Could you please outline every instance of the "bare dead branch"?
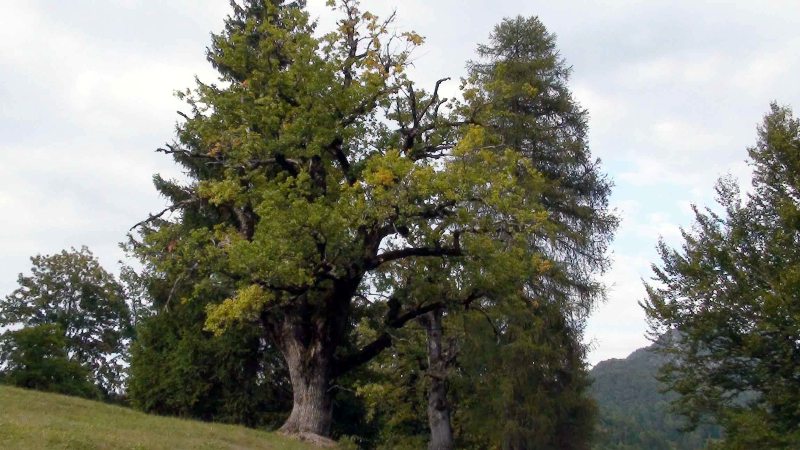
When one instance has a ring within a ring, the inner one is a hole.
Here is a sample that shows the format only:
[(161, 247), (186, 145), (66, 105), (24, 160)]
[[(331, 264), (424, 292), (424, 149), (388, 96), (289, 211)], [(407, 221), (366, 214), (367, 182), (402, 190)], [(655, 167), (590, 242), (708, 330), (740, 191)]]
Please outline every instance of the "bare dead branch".
[(174, 204), (165, 208), (159, 212), (155, 214), (149, 214), (148, 218), (137, 223), (128, 230), (131, 231), (138, 227), (142, 226), (162, 217), (165, 214), (170, 213), (174, 211), (182, 208), (190, 204), (195, 203), (201, 200), (198, 198), (192, 198)]

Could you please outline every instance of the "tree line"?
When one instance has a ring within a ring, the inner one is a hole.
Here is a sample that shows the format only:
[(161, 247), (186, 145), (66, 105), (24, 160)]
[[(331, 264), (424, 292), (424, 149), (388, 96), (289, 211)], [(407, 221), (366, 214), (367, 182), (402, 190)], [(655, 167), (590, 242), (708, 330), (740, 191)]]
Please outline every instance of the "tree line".
[[(425, 40), (413, 31), (396, 31), (392, 16), (383, 20), (351, 0), (328, 3), (339, 19), (334, 30), (320, 35), (302, 1), (234, 0), (222, 32), (213, 35), (206, 55), (220, 79), (178, 93), (189, 108), (180, 114), (175, 140), (159, 149), (185, 171), (185, 180), (153, 179), (170, 206), (135, 225), (123, 246), (142, 266), (122, 271), (120, 282), (101, 268), (87, 249), (33, 258), (32, 275), (19, 277), (20, 288), (0, 302), (0, 324), (11, 328), (2, 335), (0, 379), (19, 385), (127, 402), (144, 411), (273, 428), (326, 446), (332, 437), (362, 448), (590, 448), (597, 408), (587, 394), (589, 383), (582, 333), (585, 319), (604, 291), (597, 277), (610, 265), (607, 249), (618, 221), (608, 205), (611, 184), (587, 146), (587, 114), (568, 90), (570, 68), (557, 51), (555, 38), (537, 18), (511, 17), (496, 26), (459, 83), (459, 99), (441, 95), (446, 76), (423, 90), (406, 75), (414, 52)], [(656, 324), (681, 297), (654, 285), (645, 306)], [(681, 322), (663, 322), (687, 336), (681, 348), (691, 343), (691, 331)], [(661, 281), (668, 284), (671, 272), (656, 268)]]

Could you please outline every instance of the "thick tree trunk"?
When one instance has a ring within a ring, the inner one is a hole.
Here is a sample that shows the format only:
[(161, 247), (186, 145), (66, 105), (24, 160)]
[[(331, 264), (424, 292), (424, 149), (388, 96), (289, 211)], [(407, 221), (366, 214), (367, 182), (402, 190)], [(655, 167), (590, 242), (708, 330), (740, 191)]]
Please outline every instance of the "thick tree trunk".
[(427, 313), (420, 317), (420, 322), (426, 330), (427, 336), (428, 366), (428, 375), (432, 378), (428, 394), (428, 405), (427, 409), (431, 438), (429, 444), (429, 450), (450, 450), (454, 448), (453, 436), (450, 419), (450, 406), (447, 400), (447, 381), (446, 377), (448, 360), (442, 345), (443, 336), (442, 321), (442, 308)]
[[(326, 438), (330, 435), (332, 419), (332, 383), (336, 375), (334, 371), (334, 354), (346, 334), (350, 300), (361, 279), (355, 278), (337, 284), (329, 295), (315, 298), (298, 297), (292, 306), (282, 311), (277, 321), (267, 315), (262, 318), (265, 327), (282, 352), (288, 368), (293, 394), (293, 406), (289, 417), (279, 430), (285, 433), (295, 435), (321, 446), (329, 446), (336, 443)], [(323, 312), (316, 314), (310, 303), (312, 301), (325, 305)]]
[(293, 406), (289, 417), (279, 430), (288, 434), (329, 436), (332, 419), (332, 403), (330, 387), (331, 383), (331, 349), (326, 348), (318, 338), (304, 339), (297, 327), (290, 324), (285, 324), (283, 333), (280, 339), (280, 347), (288, 367), (293, 394)]

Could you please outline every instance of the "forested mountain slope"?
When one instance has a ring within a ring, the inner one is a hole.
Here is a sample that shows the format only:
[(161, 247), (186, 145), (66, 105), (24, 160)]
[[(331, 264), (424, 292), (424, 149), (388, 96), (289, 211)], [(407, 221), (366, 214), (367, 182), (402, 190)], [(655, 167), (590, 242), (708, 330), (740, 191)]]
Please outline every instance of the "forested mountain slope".
[(619, 450), (646, 449), (650, 450), (669, 449), (687, 450), (704, 448), (707, 440), (719, 437), (720, 433), (719, 428), (714, 426), (702, 426), (693, 432), (687, 433), (679, 431), (683, 423), (682, 418), (669, 412), (669, 402), (674, 394), (665, 394), (660, 392), (660, 383), (655, 377), (659, 368), (665, 362), (664, 357), (654, 352), (650, 346), (635, 351), (625, 359), (612, 359), (600, 362), (591, 371), (591, 376), (594, 381), (591, 390), (600, 411), (598, 436), (594, 448), (598, 450)]

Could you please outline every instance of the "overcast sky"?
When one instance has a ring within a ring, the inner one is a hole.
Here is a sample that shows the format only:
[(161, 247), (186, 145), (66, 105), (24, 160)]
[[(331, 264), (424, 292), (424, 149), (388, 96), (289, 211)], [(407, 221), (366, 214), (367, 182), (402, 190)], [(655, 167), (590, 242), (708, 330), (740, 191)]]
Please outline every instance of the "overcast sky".
[[(556, 33), (561, 54), (574, 69), (570, 85), (578, 101), (590, 111), (590, 147), (616, 185), (611, 200), (623, 219), (612, 248), (614, 265), (605, 277), (610, 294), (590, 320), (586, 338), (591, 344), (590, 362), (623, 356), (646, 344), (644, 316), (636, 303), (644, 297), (641, 279), (648, 279), (658, 237), (677, 245), (680, 227), (691, 225), (690, 204), (711, 205), (715, 180), (728, 172), (747, 182), (746, 149), (755, 142), (756, 128), (772, 100), (800, 108), (800, 32), (800, 1), (689, 1), (405, 0), (401, 2), (366, 0), (362, 5), (384, 16), (396, 7), (398, 29), (413, 29), (428, 39), (415, 56), (414, 78), (422, 87), (443, 76), (460, 77), (475, 48), (504, 16), (538, 15), (549, 30)], [(228, 9), (227, 0), (0, 0), (0, 296), (15, 289), (17, 273), (28, 269), (30, 255), (52, 253), (71, 246), (88, 245), (109, 270), (123, 257), (118, 245), (132, 225), (165, 205), (150, 183), (153, 173), (177, 174), (167, 157), (152, 151), (172, 138), (179, 104), (171, 92), (191, 86), (194, 75), (211, 82), (215, 77), (203, 55), (211, 31), (219, 31)], [(324, 28), (333, 21), (322, 0), (312, 0), (308, 6)]]

